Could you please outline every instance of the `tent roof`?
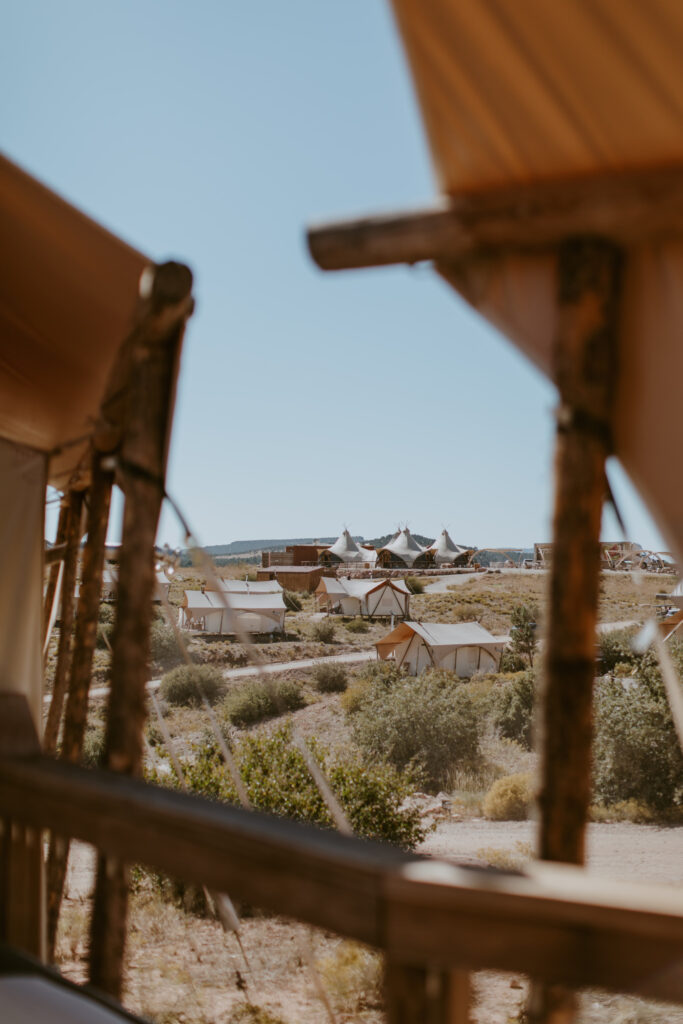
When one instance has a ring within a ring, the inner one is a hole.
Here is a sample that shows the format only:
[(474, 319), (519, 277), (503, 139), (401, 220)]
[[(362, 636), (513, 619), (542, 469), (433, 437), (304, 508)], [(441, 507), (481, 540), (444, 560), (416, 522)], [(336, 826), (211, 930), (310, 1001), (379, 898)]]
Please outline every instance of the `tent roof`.
[[(220, 588), (224, 592), (232, 594), (245, 593), (281, 593), (283, 589), (281, 585), (275, 580), (269, 580), (251, 581), (228, 579), (219, 580)], [(213, 584), (207, 583), (206, 590), (214, 590)]]
[(392, 0), (415, 82), (440, 189), (452, 194), (515, 183), (674, 163), (683, 159), (683, 101), (680, 88), (680, 54), (683, 43), (683, 6), (676, 0), (595, 0), (591, 3), (501, 0), (479, 0), (471, 4), (456, 0)]
[(455, 544), (452, 540), (447, 530), (444, 529), (428, 550), (433, 551), (437, 559), (447, 561), (457, 557), (470, 549), (463, 546)]
[(394, 538), (385, 545), (381, 550), (388, 551), (402, 559), (408, 564), (411, 565), (419, 555), (425, 551), (410, 533), (407, 527), (397, 533)]
[(419, 636), (430, 648), (437, 648), (444, 652), (458, 648), (471, 646), (497, 649), (509, 642), (509, 637), (494, 636), (477, 622), (459, 623), (426, 623), (407, 621), (402, 623), (375, 644), (380, 657), (386, 658), (396, 646), (415, 635)]
[(342, 578), (340, 581), (349, 595), (361, 598), (377, 590), (387, 587), (408, 595), (411, 593), (405, 583), (401, 580), (387, 579), (350, 579)]
[[(183, 606), (189, 610), (216, 610), (239, 611), (274, 611), (286, 610), (283, 598), (281, 593), (269, 593), (247, 594), (243, 593), (226, 595), (223, 600), (217, 592), (185, 590)], [(228, 608), (224, 609), (227, 603)]]
[(83, 448), (69, 445), (90, 432), (103, 395), (110, 368), (129, 328), (137, 300), (141, 273), (149, 261), (0, 155), (0, 307), (0, 437), (45, 452), (70, 446), (50, 461), (51, 482), (62, 484), (79, 460)]

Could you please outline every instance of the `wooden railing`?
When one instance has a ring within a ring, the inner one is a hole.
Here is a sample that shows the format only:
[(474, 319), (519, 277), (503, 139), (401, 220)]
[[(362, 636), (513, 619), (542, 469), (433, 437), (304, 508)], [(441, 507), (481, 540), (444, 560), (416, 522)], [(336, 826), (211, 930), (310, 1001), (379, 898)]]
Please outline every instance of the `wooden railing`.
[[(592, 877), (574, 866), (533, 865), (523, 873), (461, 867), (402, 852), (387, 846), (233, 807), (108, 772), (59, 763), (43, 755), (0, 757), (0, 817), (3, 821), (2, 938), (13, 941), (12, 922), (21, 918), (24, 894), (9, 866), (12, 846), (46, 830), (93, 844), (100, 852), (118, 862), (140, 863), (270, 910), (369, 944), (387, 954), (389, 986), (407, 978), (447, 978), (458, 972), (483, 968), (522, 972), (547, 982), (608, 988), (671, 1001), (683, 1001), (683, 893), (658, 886), (622, 884)], [(424, 985), (423, 1006), (408, 1014), (390, 1011), (397, 1001), (387, 992), (391, 1020), (421, 1021), (432, 986)], [(442, 1022), (468, 1019), (454, 1014), (453, 1001), (441, 1000), (439, 1012), (428, 1018)]]

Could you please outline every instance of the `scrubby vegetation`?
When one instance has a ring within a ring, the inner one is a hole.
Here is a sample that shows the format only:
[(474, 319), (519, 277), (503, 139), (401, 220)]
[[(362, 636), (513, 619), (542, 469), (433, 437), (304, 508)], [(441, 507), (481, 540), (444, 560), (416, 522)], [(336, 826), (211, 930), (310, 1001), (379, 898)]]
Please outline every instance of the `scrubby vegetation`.
[(196, 707), (202, 704), (202, 693), (211, 704), (216, 702), (224, 686), (224, 681), (221, 673), (216, 667), (209, 665), (181, 665), (165, 674), (161, 681), (159, 693), (163, 700), (173, 706)]
[(348, 684), (348, 676), (346, 668), (342, 664), (334, 663), (328, 664), (320, 664), (315, 667), (313, 671), (314, 686), (319, 692), (323, 693), (344, 692)]
[(484, 800), (483, 807), (484, 816), (491, 820), (523, 820), (527, 818), (533, 802), (532, 776), (528, 773), (517, 773), (496, 780), (492, 785)]
[(345, 623), (345, 627), (347, 631), (353, 634), (364, 634), (368, 632), (369, 628), (367, 623), (362, 617), (357, 617)]
[(330, 619), (326, 618), (314, 623), (311, 628), (311, 635), (312, 639), (326, 644), (330, 644), (334, 642), (335, 636), (335, 625)]
[(300, 612), (303, 606), (301, 596), (295, 592), (284, 590), (283, 593), (283, 599), (286, 609), (291, 612)]
[(494, 693), (492, 704), (493, 708), (493, 723), (503, 737), (517, 742), (527, 750), (531, 749), (533, 719), (536, 684), (533, 669), (514, 675), (501, 686), (497, 687)]
[(152, 622), (150, 630), (150, 655), (153, 662), (159, 665), (168, 666), (179, 659), (179, 652), (173, 629), (163, 618), (157, 618)]
[(536, 631), (539, 614), (538, 607), (534, 604), (518, 604), (511, 611), (511, 635), (510, 650), (512, 654), (525, 659), (529, 667), (533, 667), (534, 656), (538, 645)]
[[(412, 848), (423, 839), (426, 832), (415, 809), (401, 809), (401, 804), (414, 790), (410, 777), (385, 764), (368, 765), (354, 756), (334, 757), (319, 743), (310, 743), (311, 750), (325, 773), (345, 812), (355, 833), (361, 836), (389, 841), (407, 849)], [(292, 744), (290, 729), (285, 725), (269, 733), (259, 731), (244, 737), (234, 748), (235, 759), (251, 802), (256, 809), (331, 828), (332, 820), (298, 749)], [(214, 744), (209, 742), (197, 750), (194, 759), (183, 766), (190, 789), (210, 797), (236, 804), (237, 796), (232, 781)]]
[(427, 787), (437, 789), (447, 786), (450, 773), (459, 763), (476, 759), (479, 753), (479, 725), (466, 684), (456, 681), (451, 673), (433, 670), (418, 677), (404, 676), (397, 673), (380, 675), (369, 684), (352, 716), (354, 739), (367, 759), (376, 762), (385, 760), (398, 769), (412, 768), (419, 770)]
[(232, 725), (243, 727), (304, 707), (306, 702), (300, 684), (293, 680), (267, 678), (245, 680), (229, 692), (222, 703), (220, 711), (223, 718)]
[(424, 593), (424, 581), (418, 577), (412, 576), (406, 576), (404, 581), (411, 594), (420, 594)]

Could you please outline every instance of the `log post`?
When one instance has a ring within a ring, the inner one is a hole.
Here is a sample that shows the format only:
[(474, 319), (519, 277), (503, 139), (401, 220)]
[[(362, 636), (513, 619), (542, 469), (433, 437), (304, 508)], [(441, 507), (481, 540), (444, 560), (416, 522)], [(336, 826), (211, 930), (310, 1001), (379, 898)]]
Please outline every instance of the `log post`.
[[(560, 247), (558, 261), (558, 332), (555, 349), (555, 378), (560, 396), (555, 457), (555, 496), (548, 632), (543, 677), (539, 858), (576, 864), (584, 864), (586, 827), (591, 791), (591, 754), (596, 630), (599, 590), (601, 516), (606, 487), (605, 462), (611, 451), (611, 418), (617, 370), (618, 326), (622, 252), (616, 245), (600, 239), (570, 239)], [(563, 990), (535, 988), (530, 1005), (530, 1019), (556, 1024), (573, 1019), (573, 995)]]
[[(114, 476), (112, 469), (104, 468), (102, 455), (94, 450), (92, 457), (91, 481), (87, 525), (87, 538), (83, 555), (82, 579), (76, 619), (76, 631), (62, 738), (61, 759), (76, 764), (81, 758), (87, 717), (88, 699), (96, 641), (101, 595), (105, 546)], [(53, 962), (57, 929), (68, 857), (69, 841), (53, 833), (50, 838), (47, 867), (47, 943), (48, 959)]]
[(396, 963), (389, 959), (385, 966), (384, 986), (387, 1024), (470, 1024), (470, 985), (468, 972), (458, 971), (433, 970)]
[[(57, 591), (57, 586), (61, 569), (61, 563), (59, 560), (52, 563), (50, 567), (46, 589), (44, 603), (43, 628), (43, 646), (45, 661), (47, 658), (48, 644), (54, 604)], [(61, 504), (55, 540), (55, 547), (63, 545), (66, 541), (66, 537), (68, 514), (68, 502), (64, 499)]]
[[(149, 634), (155, 583), (154, 545), (164, 490), (164, 480), (179, 358), (185, 323), (192, 310), (191, 275), (188, 268), (172, 263), (156, 268), (150, 294), (127, 346), (132, 365), (125, 397), (124, 431), (119, 459), (120, 481), (125, 497), (118, 589), (117, 617), (114, 630), (110, 695), (105, 746), (105, 764), (111, 770), (133, 775), (141, 774), (149, 655)], [(127, 866), (100, 855), (98, 863), (91, 936), (90, 981), (114, 997), (120, 997), (127, 911)]]
[(58, 654), (53, 686), (53, 690), (44, 732), (43, 746), (46, 753), (55, 754), (72, 656), (72, 632), (74, 620), (75, 594), (81, 535), (83, 500), (83, 491), (72, 490), (68, 496), (68, 508), (66, 536), (66, 548), (63, 573)]

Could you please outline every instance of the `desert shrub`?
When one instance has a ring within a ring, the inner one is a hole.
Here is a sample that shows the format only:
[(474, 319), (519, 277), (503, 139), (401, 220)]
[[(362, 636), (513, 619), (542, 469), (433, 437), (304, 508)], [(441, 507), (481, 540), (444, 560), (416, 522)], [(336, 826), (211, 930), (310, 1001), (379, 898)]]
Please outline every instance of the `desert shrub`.
[(176, 640), (173, 629), (167, 622), (159, 618), (155, 618), (150, 627), (150, 655), (153, 662), (164, 665), (178, 659), (179, 654)]
[(599, 634), (598, 670), (603, 673), (612, 672), (618, 664), (633, 664), (639, 660), (632, 648), (633, 631), (625, 630), (616, 630)]
[(113, 624), (115, 620), (115, 605), (107, 603), (101, 603), (99, 609), (98, 618), (100, 623)]
[(311, 628), (311, 635), (313, 639), (323, 643), (329, 644), (334, 641), (335, 633), (335, 624), (329, 619), (324, 619), (313, 624)]
[(400, 770), (412, 765), (420, 768), (426, 786), (437, 789), (447, 784), (450, 772), (458, 763), (474, 760), (479, 754), (479, 726), (466, 685), (455, 681), (449, 673), (433, 671), (418, 676), (379, 677), (368, 689), (352, 719), (354, 738), (366, 757), (372, 760), (386, 760)]
[(660, 675), (652, 656), (643, 657), (635, 669), (639, 684), (626, 689), (619, 678), (605, 678), (600, 681), (596, 693), (596, 723), (594, 747), (594, 795), (598, 801), (608, 804), (634, 800), (662, 813), (683, 802), (683, 758)]
[(496, 780), (492, 785), (483, 802), (483, 812), (485, 817), (491, 820), (501, 821), (506, 820), (523, 820), (527, 818), (534, 799), (532, 784), (532, 778), (530, 773), (517, 773)]
[(526, 659), (529, 667), (533, 667), (533, 661), (538, 642), (536, 636), (536, 625), (538, 617), (538, 608), (533, 604), (520, 604), (513, 607), (511, 613), (511, 641), (510, 645), (511, 653)]
[(94, 727), (89, 726), (84, 737), (82, 757), (82, 763), (89, 767), (100, 767), (104, 764), (105, 744), (105, 732), (104, 728), (100, 726)]
[(113, 624), (100, 621), (97, 626), (96, 641), (96, 648), (101, 649), (108, 650), (111, 645), (111, 641), (113, 632)]
[[(311, 743), (311, 748), (344, 810), (355, 833), (364, 837), (389, 841), (409, 850), (422, 841), (426, 834), (417, 809), (401, 809), (402, 802), (415, 790), (409, 777), (387, 764), (369, 766), (358, 759), (333, 757), (322, 745)], [(259, 731), (246, 736), (234, 747), (234, 755), (249, 797), (256, 809), (331, 828), (332, 820), (298, 749), (292, 744), (290, 729), (285, 725), (269, 733)], [(210, 797), (236, 803), (237, 797), (233, 783), (214, 744), (209, 743), (198, 750), (193, 762), (183, 765), (190, 789)]]
[(322, 693), (342, 692), (347, 689), (348, 681), (347, 669), (341, 664), (331, 663), (333, 664), (319, 664), (314, 668), (313, 673), (314, 685), (317, 690)]
[(520, 674), (494, 691), (493, 706), (493, 722), (502, 736), (516, 741), (526, 749), (531, 749), (532, 726), (535, 692), (535, 675), (532, 669)]
[(209, 665), (181, 665), (167, 673), (162, 678), (159, 691), (161, 696), (168, 704), (178, 706), (198, 706), (202, 703), (200, 689), (211, 704), (215, 703), (224, 685), (223, 676), (217, 668)]
[(381, 679), (387, 687), (395, 680), (403, 678), (403, 675), (394, 662), (374, 661), (368, 663), (355, 675), (354, 682), (347, 689), (341, 698), (342, 707), (347, 715), (353, 715), (359, 710), (366, 695), (374, 683)]
[(285, 606), (288, 611), (295, 612), (301, 611), (302, 607), (302, 601), (300, 596), (295, 592), (284, 590), (282, 595)]
[(224, 719), (234, 725), (242, 727), (254, 724), (265, 719), (302, 708), (305, 704), (300, 684), (293, 680), (264, 679), (246, 681), (229, 692), (222, 703), (221, 712)]
[(424, 593), (424, 584), (421, 578), (413, 576), (406, 576), (404, 581), (411, 594), (420, 594)]
[(347, 631), (353, 634), (363, 634), (367, 633), (369, 628), (367, 623), (362, 617), (357, 617), (344, 624)]
[(366, 1009), (381, 1009), (383, 1000), (383, 960), (379, 954), (358, 943), (351, 941), (343, 941), (337, 947), (334, 952), (320, 959), (316, 965), (328, 993), (336, 1007), (343, 1012), (350, 1013)]
[(527, 667), (527, 661), (522, 655), (509, 649), (505, 649), (502, 654), (499, 667), (500, 673), (515, 673), (525, 671)]

